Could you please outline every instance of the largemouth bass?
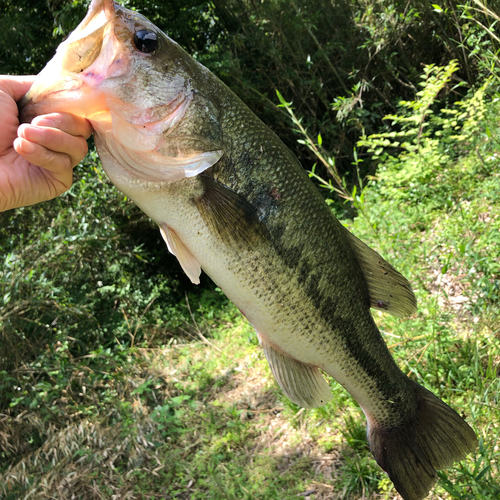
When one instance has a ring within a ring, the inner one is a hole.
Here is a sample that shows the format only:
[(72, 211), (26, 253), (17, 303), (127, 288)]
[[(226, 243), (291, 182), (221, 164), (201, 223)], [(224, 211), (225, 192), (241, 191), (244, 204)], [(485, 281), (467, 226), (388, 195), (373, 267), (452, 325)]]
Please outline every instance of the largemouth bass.
[(422, 500), (437, 480), (436, 470), (450, 467), (478, 445), (475, 433), (453, 409), (401, 372), (385, 344), (370, 313), (370, 306), (401, 317), (414, 313), (417, 303), (408, 281), (379, 255), (351, 234), (337, 221), (293, 154), (225, 85), (144, 17), (109, 0), (92, 0), (87, 16), (57, 51), (20, 104), (22, 122), (49, 112), (70, 112), (90, 120), (103, 167), (113, 183), (157, 223), (169, 249), (195, 284), (204, 270), (245, 315), (256, 330), (275, 379), (290, 400), (308, 409), (323, 405), (333, 397), (321, 371), (331, 375), (358, 401), (367, 418), (370, 449), (405, 500)]

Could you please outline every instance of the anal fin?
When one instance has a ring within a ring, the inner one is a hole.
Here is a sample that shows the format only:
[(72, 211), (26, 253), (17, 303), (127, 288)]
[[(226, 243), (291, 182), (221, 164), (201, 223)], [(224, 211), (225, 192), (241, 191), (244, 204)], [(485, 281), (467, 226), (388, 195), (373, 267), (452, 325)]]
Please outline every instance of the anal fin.
[(261, 343), (272, 372), (277, 382), (285, 394), (291, 401), (304, 408), (313, 408), (322, 406), (332, 399), (330, 388), (317, 367), (303, 363), (295, 359), (283, 354), (274, 348), (260, 337)]
[(199, 263), (189, 250), (184, 244), (178, 236), (175, 231), (163, 225), (160, 230), (162, 236), (167, 245), (169, 251), (176, 256), (181, 266), (186, 274), (194, 284), (199, 284), (200, 282), (201, 267)]

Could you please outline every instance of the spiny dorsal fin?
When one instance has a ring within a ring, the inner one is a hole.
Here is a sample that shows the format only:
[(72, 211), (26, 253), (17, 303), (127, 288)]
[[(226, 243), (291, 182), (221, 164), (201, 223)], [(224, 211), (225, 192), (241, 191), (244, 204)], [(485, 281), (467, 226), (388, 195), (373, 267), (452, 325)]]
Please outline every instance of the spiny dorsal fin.
[(174, 230), (165, 225), (159, 228), (162, 236), (167, 245), (169, 251), (176, 256), (181, 266), (186, 274), (194, 284), (199, 284), (200, 280), (201, 268), (199, 263), (180, 239)]
[(360, 265), (366, 282), (368, 286), (370, 298), (370, 304), (372, 308), (385, 311), (397, 317), (406, 317), (412, 315), (416, 310), (416, 298), (407, 279), (396, 270), (375, 251), (364, 243), (342, 226), (348, 236)]
[(293, 358), (286, 356), (277, 350), (260, 338), (263, 349), (273, 374), (277, 382), (285, 394), (291, 401), (304, 408), (313, 408), (322, 406), (332, 399), (330, 388), (317, 367), (305, 364)]
[(239, 248), (253, 248), (261, 242), (265, 240), (268, 234), (266, 227), (259, 219), (256, 209), (240, 195), (207, 175), (199, 175), (204, 189), (203, 195), (196, 199), (194, 201), (203, 219), (209, 228), (218, 235), (227, 246), (235, 246)]

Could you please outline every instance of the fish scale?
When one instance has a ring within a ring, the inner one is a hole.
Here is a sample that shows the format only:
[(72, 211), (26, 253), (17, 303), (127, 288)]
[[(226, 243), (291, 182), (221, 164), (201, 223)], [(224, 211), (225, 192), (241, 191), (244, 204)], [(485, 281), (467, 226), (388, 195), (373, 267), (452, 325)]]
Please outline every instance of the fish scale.
[[(291, 283), (298, 272), (300, 278), (287, 295), (287, 303), (295, 308), (281, 308), (276, 314), (274, 323), (283, 325), (276, 339), (271, 337), (270, 341), (278, 345), (286, 352), (294, 339), (311, 336), (310, 330), (320, 337), (316, 343), (321, 349), (322, 367), (334, 377), (333, 369), (327, 370), (327, 365), (339, 366), (339, 359), (325, 360), (341, 347), (342, 339), (356, 337), (368, 330), (368, 336), (379, 335), (369, 312), (368, 290), (363, 280), (353, 252), (340, 235), (335, 221), (321, 197), (305, 180), (306, 174), (292, 155), (283, 153), (278, 139), (249, 112), (233, 112), (232, 108), (241, 108), (241, 103), (227, 99), (224, 106), (223, 130), (234, 130), (234, 121), (246, 123), (252, 133), (246, 135), (243, 141), (233, 137), (229, 160), (221, 160), (214, 168), (213, 175), (215, 179), (240, 193), (256, 206), (262, 205), (260, 199), (254, 200), (252, 186), (267, 186), (267, 193), (273, 189), (285, 193), (278, 203), (280, 209), (271, 211), (262, 217), (272, 237), (270, 251), (276, 253), (275, 260), (269, 268), (285, 283)], [(394, 364), (383, 342), (379, 342), (380, 352), (377, 361), (372, 354), (366, 356), (366, 363), (369, 367), (375, 363), (380, 367), (381, 363), (393, 368)], [(260, 153), (260, 158), (252, 162), (238, 162), (238, 158), (252, 150)], [(317, 311), (323, 309), (321, 324), (312, 325), (307, 311)], [(360, 368), (357, 361), (361, 356), (362, 346), (356, 353), (353, 373), (356, 379)], [(295, 167), (286, 169), (286, 177), (274, 166), (286, 163)], [(238, 177), (232, 176), (232, 169), (226, 167), (227, 163), (238, 165)], [(397, 374), (391, 373), (383, 385), (388, 391), (389, 379), (401, 376), (398, 368)], [(321, 280), (313, 281), (313, 269), (321, 270)], [(336, 294), (350, 297), (350, 301), (335, 301)], [(325, 262), (341, 262), (342, 267), (330, 266), (325, 269)], [(314, 360), (302, 359), (306, 363), (318, 362), (318, 354), (315, 350)], [(353, 272), (338, 272), (350, 266)], [(268, 288), (264, 280), (258, 284), (262, 288)], [(294, 319), (283, 323), (283, 317)], [(293, 339), (280, 342), (281, 337)], [(295, 350), (303, 353), (302, 345)], [(284, 332), (287, 326), (291, 329), (288, 334)], [(360, 311), (364, 311), (366, 318), (361, 317)], [(335, 327), (341, 321), (343, 328)], [(344, 311), (336, 311), (344, 305)], [(273, 285), (270, 292), (278, 287)], [(338, 337), (339, 342), (331, 342)], [(283, 265), (288, 269), (280, 270)], [(246, 272), (243, 267), (239, 272)], [(346, 364), (353, 365), (353, 360)]]
[(225, 85), (140, 14), (124, 8), (111, 0), (93, 0), (86, 17), (59, 49), (20, 104), (20, 121), (29, 121), (36, 115), (52, 112), (70, 112), (89, 119), (94, 130), (96, 146), (104, 169), (113, 183), (157, 223), (167, 245), (194, 284), (204, 270), (254, 325), (272, 372), (283, 391), (295, 403), (310, 408), (324, 405), (333, 397), (321, 371), (330, 375), (356, 399), (367, 417), (369, 446), (378, 463), (387, 473), (404, 500), (423, 500), (437, 480), (436, 470), (447, 468), (478, 446), (474, 432), (458, 414), (430, 392), (405, 376), (395, 363), (371, 315), (370, 306), (402, 318), (416, 312), (416, 301), (409, 282), (378, 254), (352, 235), (333, 215), (291, 151)]

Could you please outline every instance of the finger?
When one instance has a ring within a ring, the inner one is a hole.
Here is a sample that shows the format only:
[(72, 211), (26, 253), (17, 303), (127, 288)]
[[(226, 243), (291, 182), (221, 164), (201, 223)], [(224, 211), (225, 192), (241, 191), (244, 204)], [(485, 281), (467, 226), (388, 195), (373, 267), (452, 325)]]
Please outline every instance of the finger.
[(74, 136), (80, 136), (88, 139), (92, 133), (92, 128), (90, 122), (83, 118), (67, 113), (50, 113), (52, 114), (43, 115), (33, 118), (32, 125), (55, 128), (63, 131)]
[(68, 190), (71, 185), (72, 181), (72, 174), (73, 166), (71, 157), (68, 154), (52, 151), (36, 143), (28, 141), (21, 137), (17, 137), (14, 142), (14, 149), (33, 165), (38, 166), (52, 173), (55, 179), (59, 180)]
[[(34, 149), (33, 153), (23, 155), (24, 159), (28, 161), (31, 167), (24, 175), (28, 174), (30, 187), (26, 188), (29, 184), (24, 181), (23, 194), (23, 200), (19, 206), (29, 205), (54, 198), (68, 190), (71, 187), (73, 179), (73, 170), (70, 164), (70, 159), (68, 155), (47, 150), (41, 146), (33, 143), (30, 143)], [(27, 141), (22, 138), (17, 138), (14, 142), (14, 148), (18, 151), (23, 150)]]
[(14, 144), (14, 149), (15, 149), (17, 153), (24, 157), (27, 155), (31, 155), (35, 153), (36, 147), (36, 145), (23, 138), (17, 138), (15, 139)]
[[(37, 144), (50, 151), (56, 153), (62, 153), (68, 155), (71, 161), (71, 166), (74, 167), (84, 158), (88, 151), (88, 147), (85, 139), (81, 136), (74, 136), (55, 128), (47, 128), (24, 124), (19, 127), (18, 132), (19, 137), (25, 139), (31, 143)], [(46, 153), (40, 160), (45, 162)], [(42, 166), (38, 163), (35, 164)]]
[(0, 78), (0, 89), (8, 94), (14, 101), (18, 101), (23, 95), (27, 93), (34, 81), (36, 76), (32, 75), (26, 76), (12, 76), (2, 75)]
[(23, 138), (17, 138), (14, 142), (14, 149), (25, 159), (32, 164), (40, 167), (52, 173), (56, 178), (60, 179), (66, 186), (67, 190), (71, 184), (72, 174), (72, 169), (79, 162), (66, 153), (58, 152), (50, 150), (36, 143), (28, 141)]

